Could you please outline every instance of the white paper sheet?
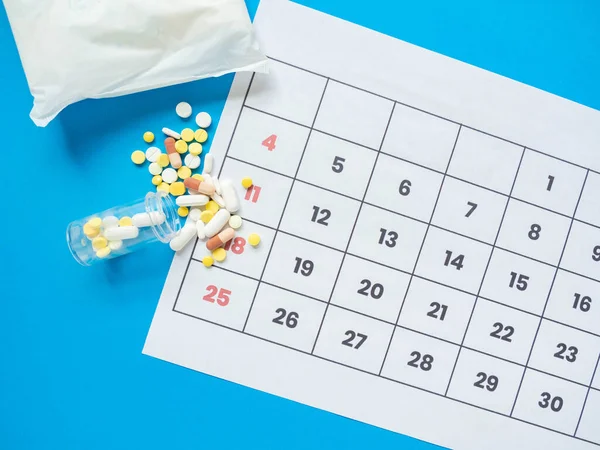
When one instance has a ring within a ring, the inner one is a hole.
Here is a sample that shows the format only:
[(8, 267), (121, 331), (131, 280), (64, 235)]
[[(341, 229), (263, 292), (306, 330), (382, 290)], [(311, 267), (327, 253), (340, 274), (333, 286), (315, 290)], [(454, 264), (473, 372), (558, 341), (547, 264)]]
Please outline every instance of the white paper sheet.
[[(596, 375), (600, 345), (600, 250), (600, 112), (293, 3), (276, 0), (263, 0), (256, 17), (257, 32), (273, 64), (271, 75), (237, 74), (212, 146), (216, 174), (235, 181), (245, 222), (224, 263), (207, 270), (198, 260), (208, 253), (200, 241), (175, 257), (144, 348), (146, 354), (260, 390), (447, 447), (462, 449), (502, 448), (591, 449), (600, 444), (600, 375)], [(245, 241), (251, 231), (261, 234), (261, 245), (254, 249)], [(245, 192), (238, 181), (244, 176), (252, 177), (256, 186)]]

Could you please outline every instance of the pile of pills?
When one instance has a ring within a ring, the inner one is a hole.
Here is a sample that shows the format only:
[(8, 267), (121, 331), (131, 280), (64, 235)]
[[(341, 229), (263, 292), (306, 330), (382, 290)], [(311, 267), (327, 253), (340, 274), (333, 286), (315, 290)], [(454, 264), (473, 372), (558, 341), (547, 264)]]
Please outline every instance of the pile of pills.
[[(132, 153), (131, 159), (137, 166), (149, 162), (148, 169), (152, 177), (152, 183), (158, 191), (168, 192), (175, 197), (179, 216), (186, 218), (186, 222), (179, 232), (170, 242), (171, 250), (181, 251), (196, 237), (204, 242), (209, 254), (201, 260), (206, 267), (212, 266), (215, 261), (220, 262), (225, 261), (227, 254), (226, 246), (228, 242), (232, 241), (243, 224), (243, 218), (238, 214), (240, 202), (232, 181), (228, 180), (219, 181), (217, 177), (211, 175), (214, 162), (212, 154), (206, 154), (202, 174), (192, 172), (201, 165), (202, 145), (209, 139), (207, 130), (213, 121), (209, 113), (201, 112), (194, 117), (198, 129), (185, 128), (179, 133), (166, 127), (161, 130), (167, 137), (164, 142), (165, 152), (155, 146), (151, 146), (144, 152), (138, 149)], [(176, 106), (176, 114), (184, 120), (192, 116), (193, 111), (190, 103), (182, 102)], [(112, 235), (113, 230), (104, 230), (102, 245), (97, 251), (109, 248), (112, 241), (106, 234)], [(252, 232), (246, 239), (253, 248), (260, 244), (260, 236)], [(149, 131), (142, 136), (146, 144), (153, 144), (155, 135)], [(242, 186), (246, 189), (252, 188), (253, 182), (248, 176), (241, 180)], [(87, 228), (93, 229), (95, 222)], [(141, 226), (134, 223), (131, 227)], [(101, 236), (99, 232), (95, 237)]]
[(140, 228), (160, 225), (166, 220), (166, 216), (158, 211), (154, 211), (150, 213), (140, 213), (136, 214), (131, 217), (125, 216), (119, 218), (116, 216), (94, 217), (87, 221), (83, 227), (83, 231), (86, 237), (90, 240), (98, 258), (106, 258), (113, 252), (121, 250), (128, 241), (137, 238), (139, 234)]

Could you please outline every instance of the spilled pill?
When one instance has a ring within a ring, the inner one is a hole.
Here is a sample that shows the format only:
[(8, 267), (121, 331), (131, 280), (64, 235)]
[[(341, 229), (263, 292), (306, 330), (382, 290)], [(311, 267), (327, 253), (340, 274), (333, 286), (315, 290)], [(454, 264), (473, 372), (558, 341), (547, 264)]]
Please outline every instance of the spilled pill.
[(167, 168), (162, 171), (161, 177), (162, 176), (163, 181), (170, 184), (176, 182), (178, 178), (177, 172), (175, 169), (171, 168)]
[(154, 162), (149, 165), (148, 169), (151, 174), (155, 176), (158, 175), (159, 175), (162, 173), (163, 169), (159, 163), (155, 162)]
[(140, 165), (144, 163), (146, 159), (145, 153), (144, 152), (140, 150), (135, 150), (131, 155), (131, 159), (135, 164)]
[(208, 238), (210, 238), (219, 233), (228, 222), (230, 218), (230, 213), (225, 209), (220, 209), (206, 225), (205, 229), (205, 233)]
[(203, 170), (203, 174), (210, 174), (212, 171), (214, 162), (214, 158), (212, 154), (208, 153), (205, 157)]
[(170, 185), (169, 189), (169, 193), (174, 196), (180, 196), (186, 193), (186, 188), (183, 182), (175, 182)]
[(261, 240), (260, 236), (259, 235), (255, 233), (251, 233), (248, 237), (248, 243), (254, 247), (258, 246), (260, 244)]
[(171, 249), (175, 251), (179, 251), (183, 249), (196, 235), (196, 223), (188, 218), (177, 236), (171, 240), (170, 245)]
[(215, 192), (211, 197), (213, 201), (215, 201), (221, 208), (225, 208), (225, 202), (223, 198)]
[(199, 143), (205, 143), (208, 138), (208, 133), (203, 129), (198, 129), (195, 133), (195, 140)]
[(177, 212), (180, 217), (187, 217), (189, 213), (189, 208), (182, 206), (178, 208)]
[(166, 136), (171, 137), (176, 140), (177, 140), (181, 139), (181, 135), (177, 132), (168, 128), (163, 128), (162, 131)]
[(201, 221), (206, 224), (207, 223), (211, 221), (214, 216), (214, 214), (210, 211), (206, 211), (206, 210), (202, 212), (200, 218)]
[(239, 210), (240, 204), (238, 196), (233, 184), (230, 180), (225, 180), (221, 182), (221, 187), (222, 195), (226, 207), (229, 212), (233, 213)]
[(206, 203), (205, 208), (206, 210), (210, 211), (214, 214), (215, 214), (219, 211), (220, 207), (214, 200), (211, 200)]
[(191, 170), (189, 167), (183, 166), (182, 167), (178, 169), (177, 174), (180, 179), (184, 180), (190, 177), (191, 175)]
[(184, 161), (185, 166), (192, 170), (198, 168), (200, 165), (201, 161), (200, 157), (192, 154), (189, 154), (185, 156)]
[(200, 113), (196, 115), (196, 124), (201, 128), (205, 128), (203, 129), (210, 127), (212, 120), (211, 116), (206, 112), (200, 112)]
[(157, 147), (150, 147), (146, 150), (145, 155), (146, 159), (151, 162), (156, 162), (161, 154), (161, 150)]
[(205, 224), (202, 220), (198, 220), (196, 224), (197, 234), (198, 239), (203, 240), (206, 238), (205, 231), (204, 233)]
[(182, 139), (176, 141), (175, 146), (176, 151), (180, 154), (183, 154), (187, 152), (188, 150), (188, 144)]
[(164, 142), (167, 154), (170, 162), (173, 168), (177, 169), (182, 166), (181, 156), (177, 151), (175, 147), (175, 139), (168, 137)]
[(222, 248), (218, 248), (212, 252), (212, 256), (214, 260), (218, 262), (222, 262), (226, 259), (227, 255), (227, 253), (224, 248), (220, 247)]
[(159, 186), (163, 181), (162, 177), (159, 175), (154, 175), (152, 179), (152, 184), (156, 186)]
[(210, 256), (205, 256), (204, 258), (203, 256), (202, 262), (205, 267), (211, 267), (214, 263), (214, 259)]
[(188, 149), (190, 154), (196, 156), (200, 155), (201, 154), (203, 150), (202, 145), (196, 142), (189, 144)]
[(143, 136), (143, 140), (147, 143), (151, 143), (154, 141), (155, 137), (153, 133), (149, 131), (146, 131)]
[(176, 109), (176, 114), (180, 117), (184, 119), (185, 119), (189, 118), (192, 114), (192, 108), (190, 104), (186, 102), (181, 102), (177, 104)]
[(237, 215), (232, 215), (230, 218), (228, 223), (230, 227), (234, 229), (238, 229), (242, 226), (243, 222), (241, 216)]
[(196, 208), (192, 208), (189, 213), (187, 218), (195, 222), (199, 221), (200, 217), (202, 211), (200, 209)]
[(186, 188), (191, 189), (205, 195), (211, 195), (215, 193), (215, 189), (213, 184), (206, 181), (200, 181), (192, 177), (185, 179), (184, 183)]
[(168, 183), (162, 182), (161, 184), (157, 186), (157, 191), (163, 191), (161, 192), (169, 193), (170, 186)]
[(163, 168), (169, 166), (170, 162), (169, 157), (167, 154), (161, 153), (158, 158), (157, 161), (158, 164)]
[(227, 228), (208, 240), (206, 244), (206, 248), (211, 252), (217, 248), (222, 246), (229, 241), (235, 236), (235, 231), (231, 228)]
[(181, 133), (182, 139), (183, 140), (188, 143), (193, 141), (195, 135), (193, 130), (189, 128), (185, 128)]
[(209, 201), (209, 197), (205, 195), (199, 194), (193, 195), (185, 195), (179, 196), (176, 200), (176, 204), (179, 206), (201, 206), (206, 205)]

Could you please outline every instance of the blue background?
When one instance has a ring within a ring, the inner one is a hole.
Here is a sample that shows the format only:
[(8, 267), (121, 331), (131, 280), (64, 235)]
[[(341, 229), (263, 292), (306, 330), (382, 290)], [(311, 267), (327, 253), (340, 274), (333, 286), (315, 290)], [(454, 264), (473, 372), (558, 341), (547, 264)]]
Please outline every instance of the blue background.
[[(141, 144), (141, 133), (147, 129), (159, 131), (163, 125), (181, 128), (172, 108), (183, 99), (219, 118), (233, 76), (106, 100), (82, 102), (69, 108), (45, 129), (37, 129), (28, 118), (31, 99), (4, 9), (0, 9), (0, 131), (3, 138), (1, 184), (5, 192), (0, 227), (0, 449), (164, 449), (195, 448), (216, 449), (267, 448), (428, 449), (434, 446), (143, 356), (141, 351), (171, 259), (170, 249), (161, 246), (93, 268), (80, 267), (70, 256), (63, 237), (68, 221), (142, 196), (149, 187), (149, 173), (130, 164), (129, 153)], [(303, 4), (600, 109), (600, 3), (596, 0), (485, 0), (425, 0), (415, 1), (303, 0)], [(247, 0), (252, 15), (259, 1)]]

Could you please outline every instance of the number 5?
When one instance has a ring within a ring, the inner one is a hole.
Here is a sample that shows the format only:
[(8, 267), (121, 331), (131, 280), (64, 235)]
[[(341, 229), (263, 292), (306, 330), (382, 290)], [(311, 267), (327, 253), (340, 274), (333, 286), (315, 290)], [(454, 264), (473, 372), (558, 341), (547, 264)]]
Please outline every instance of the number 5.
[(345, 158), (339, 156), (335, 156), (332, 166), (332, 171), (336, 173), (340, 173), (343, 171), (344, 167), (343, 163), (346, 161)]

